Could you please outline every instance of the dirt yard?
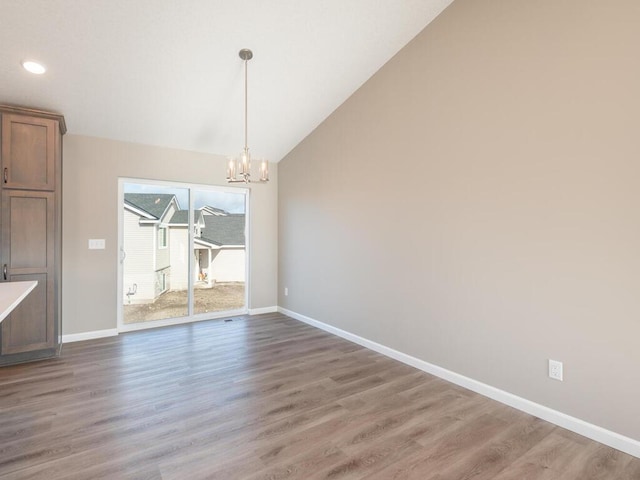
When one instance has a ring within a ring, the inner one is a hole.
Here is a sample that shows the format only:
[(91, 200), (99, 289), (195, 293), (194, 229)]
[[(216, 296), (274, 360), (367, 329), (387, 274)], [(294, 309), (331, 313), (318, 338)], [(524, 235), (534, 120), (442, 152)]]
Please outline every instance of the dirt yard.
[[(124, 323), (128, 324), (170, 318), (187, 316), (187, 291), (172, 291), (163, 293), (153, 304), (124, 305)], [(244, 307), (245, 283), (221, 283), (209, 288), (197, 286), (194, 291), (195, 298), (194, 313), (215, 312), (238, 309)]]

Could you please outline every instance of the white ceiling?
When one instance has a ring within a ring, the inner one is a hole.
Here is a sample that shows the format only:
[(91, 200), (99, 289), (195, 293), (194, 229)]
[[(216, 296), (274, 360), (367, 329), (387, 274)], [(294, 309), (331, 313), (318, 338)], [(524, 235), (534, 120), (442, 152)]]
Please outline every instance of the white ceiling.
[[(249, 145), (253, 154), (278, 161), (296, 145), (447, 6), (452, 0), (21, 0), (0, 0), (0, 102), (56, 111), (65, 115), (69, 133), (93, 136), (219, 154), (238, 154), (243, 145), (243, 63), (237, 52), (244, 47), (252, 49), (255, 57), (249, 62)], [(49, 69), (43, 77), (29, 74), (20, 67), (23, 59), (36, 59)]]

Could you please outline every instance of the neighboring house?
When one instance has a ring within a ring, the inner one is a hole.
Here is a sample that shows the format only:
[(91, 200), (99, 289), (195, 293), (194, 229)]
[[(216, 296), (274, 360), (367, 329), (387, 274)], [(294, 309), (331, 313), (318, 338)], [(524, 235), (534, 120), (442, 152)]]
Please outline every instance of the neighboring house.
[[(189, 221), (189, 210), (179, 210), (174, 213), (169, 222), (170, 258), (172, 269), (171, 290), (184, 290), (188, 288), (189, 276), (189, 259), (187, 253), (189, 250), (188, 225)], [(198, 237), (204, 225), (201, 212), (197, 209), (194, 213), (194, 236)], [(196, 254), (196, 266), (198, 256)]]
[(171, 267), (169, 245), (169, 234), (167, 222), (180, 207), (174, 194), (148, 194), (126, 193), (124, 200), (124, 217), (123, 222), (124, 230), (123, 247), (125, 256), (123, 264), (123, 276), (124, 298), (125, 303), (143, 303), (154, 300), (162, 293), (170, 289)]
[(200, 237), (194, 240), (196, 250), (198, 258), (197, 264), (209, 283), (214, 282), (240, 282), (245, 280), (246, 251), (245, 246), (245, 214), (210, 214), (202, 209), (204, 224)]
[[(166, 290), (186, 290), (189, 281), (188, 210), (181, 210), (175, 194), (124, 193), (124, 237), (123, 242), (125, 257), (123, 264), (124, 303), (151, 303)], [(211, 287), (217, 282), (243, 282), (245, 278), (246, 253), (245, 246), (245, 214), (232, 214), (211, 206), (206, 206), (194, 212), (194, 281)]]

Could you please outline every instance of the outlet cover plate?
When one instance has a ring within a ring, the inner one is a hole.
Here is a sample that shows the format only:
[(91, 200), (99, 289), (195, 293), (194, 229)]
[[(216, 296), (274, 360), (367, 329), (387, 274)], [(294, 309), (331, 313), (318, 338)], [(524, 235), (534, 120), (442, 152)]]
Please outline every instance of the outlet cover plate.
[(105, 239), (89, 239), (88, 242), (88, 248), (91, 250), (101, 249), (105, 249), (106, 244)]
[(560, 381), (563, 381), (563, 363), (559, 361), (549, 359), (548, 370), (548, 374), (550, 378)]

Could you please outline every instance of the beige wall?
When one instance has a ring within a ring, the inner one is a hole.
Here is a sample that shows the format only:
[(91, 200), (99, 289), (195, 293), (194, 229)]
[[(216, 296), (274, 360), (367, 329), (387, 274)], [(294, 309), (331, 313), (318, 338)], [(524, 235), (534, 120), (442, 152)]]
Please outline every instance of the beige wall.
[[(632, 438), (640, 439), (640, 418), (638, 414), (640, 350), (640, 69), (640, 3), (635, 0), (457, 0), (282, 161), (279, 166), (279, 305)], [(548, 358), (564, 361), (565, 382), (547, 379)]]
[[(67, 134), (64, 138), (63, 178), (63, 334), (71, 334), (116, 328), (117, 312), (118, 212), (121, 207), (118, 202), (118, 177), (125, 177), (177, 181), (226, 186), (224, 158), (197, 153)], [(250, 197), (251, 258), (250, 269), (250, 308), (276, 306), (277, 259), (277, 164), (271, 170), (271, 183), (252, 187)], [(106, 238), (106, 250), (87, 250), (88, 238)]]

